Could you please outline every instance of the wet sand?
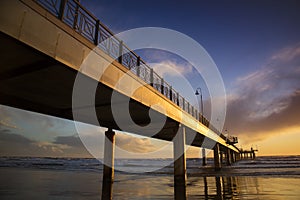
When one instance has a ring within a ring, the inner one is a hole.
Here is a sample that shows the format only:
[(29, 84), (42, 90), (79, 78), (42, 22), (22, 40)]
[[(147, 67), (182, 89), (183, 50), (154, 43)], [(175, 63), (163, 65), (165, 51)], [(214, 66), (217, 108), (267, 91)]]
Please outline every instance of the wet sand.
[[(101, 181), (102, 177), (101, 173), (90, 171), (76, 171), (18, 168), (8, 168), (2, 167), (0, 170), (1, 183), (0, 181), (0, 196), (1, 200), (12, 199), (89, 199), (100, 199), (102, 185)], [(188, 199), (275, 199), (293, 199), (298, 200), (300, 195), (299, 187), (300, 181), (300, 177), (284, 176), (246, 176), (224, 177), (194, 177), (188, 177), (188, 182), (187, 189)], [(119, 173), (115, 173), (115, 182), (113, 185), (113, 199), (173, 199), (173, 179), (172, 175), (139, 174), (138, 175)]]

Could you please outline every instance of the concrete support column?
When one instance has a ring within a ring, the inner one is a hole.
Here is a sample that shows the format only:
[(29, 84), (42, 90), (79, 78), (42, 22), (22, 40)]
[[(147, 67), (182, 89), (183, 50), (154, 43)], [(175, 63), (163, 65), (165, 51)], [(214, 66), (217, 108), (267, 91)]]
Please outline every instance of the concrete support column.
[(238, 160), (238, 155), (235, 151), (234, 153), (234, 162), (237, 162)]
[(115, 132), (111, 129), (107, 129), (109, 130), (105, 132), (105, 144), (104, 155), (103, 172), (102, 191), (102, 200), (111, 200), (112, 198), (112, 188), (114, 177), (114, 158), (115, 138)]
[(231, 153), (229, 147), (226, 151), (226, 163), (227, 165), (231, 165)]
[(220, 151), (219, 144), (217, 143), (214, 148), (214, 160), (215, 170), (220, 170), (221, 168), (220, 155)]
[(187, 178), (186, 171), (186, 165), (185, 144), (185, 127), (182, 125), (180, 125), (179, 129), (177, 134), (173, 140), (173, 146), (174, 166), (174, 189), (175, 199), (181, 199), (185, 200), (186, 198), (186, 182)]
[(231, 153), (230, 154), (232, 163), (236, 162), (235, 161), (235, 152), (231, 150), (230, 151)]
[(206, 161), (206, 153), (205, 148), (202, 148), (202, 166), (206, 166), (207, 162)]
[(223, 163), (226, 162), (226, 153), (221, 151), (220, 150), (221, 158), (220, 156), (221, 160), (220, 159), (221, 167)]
[(224, 153), (219, 150), (219, 160), (221, 161), (219, 161), (222, 166), (223, 161), (223, 157), (224, 155), (222, 154)]

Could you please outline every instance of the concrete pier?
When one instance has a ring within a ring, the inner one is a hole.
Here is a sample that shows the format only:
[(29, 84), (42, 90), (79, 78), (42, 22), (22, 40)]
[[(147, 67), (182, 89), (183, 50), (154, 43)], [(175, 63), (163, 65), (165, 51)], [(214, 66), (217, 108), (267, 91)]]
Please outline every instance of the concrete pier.
[(206, 152), (205, 148), (202, 148), (202, 166), (206, 166), (207, 162), (206, 161)]
[(215, 169), (216, 171), (221, 169), (221, 165), (220, 154), (220, 148), (218, 143), (217, 143), (214, 148), (214, 161)]
[[(98, 45), (104, 39), (99, 35), (104, 31), (109, 37), (114, 35), (94, 16), (74, 0), (61, 0), (59, 8), (55, 3), (47, 6), (42, 1), (24, 0), (3, 1), (0, 7), (0, 39), (1, 43), (0, 48), (1, 55), (7, 55), (2, 58), (0, 70), (0, 104), (39, 113), (98, 126), (109, 127), (105, 134), (102, 199), (112, 199), (112, 194), (114, 178), (114, 164), (115, 130), (120, 130), (144, 136), (149, 135), (133, 129), (129, 126), (119, 127), (113, 115), (111, 96), (115, 91), (120, 100), (120, 105), (127, 105), (124, 100), (130, 97), (130, 115), (133, 121), (140, 125), (149, 124), (149, 116), (147, 111), (151, 108), (157, 115), (166, 118), (165, 126), (156, 134), (151, 136), (161, 140), (172, 141), (174, 136), (174, 183), (175, 199), (186, 199), (186, 179), (185, 134), (198, 138), (190, 142), (190, 146), (201, 147), (206, 136), (212, 142), (218, 143), (214, 149), (215, 170), (221, 169), (223, 157), (225, 147), (237, 152), (241, 151), (233, 145), (237, 140), (231, 140), (223, 135), (203, 116), (203, 108), (200, 120), (195, 117), (195, 109), (186, 99), (173, 90), (171, 86), (159, 77), (161, 84), (160, 90), (153, 84), (148, 85), (148, 78), (142, 76), (140, 69), (130, 65), (140, 66), (141, 61), (144, 67), (148, 66), (143, 60), (118, 39), (109, 40), (107, 44), (116, 48), (104, 48)], [(90, 101), (82, 102), (84, 96), (89, 95), (85, 86), (83, 90), (75, 92), (70, 90), (74, 84), (74, 79), (79, 71), (84, 77), (85, 83), (95, 84), (96, 88), (92, 105)], [(129, 54), (127, 62), (122, 56), (118, 59), (114, 59), (115, 50), (121, 52), (124, 47)], [(82, 62), (86, 58), (91, 68), (87, 67), (82, 71)], [(80, 20), (76, 15), (79, 11), (81, 19), (90, 19), (82, 22), (82, 26), (77, 26)], [(153, 80), (154, 70), (148, 67), (144, 70), (150, 71), (150, 76)], [(69, 19), (65, 18), (67, 12), (76, 14)], [(104, 73), (101, 79), (97, 78), (97, 70)], [(178, 134), (172, 130), (182, 123)], [(164, 113), (160, 108), (151, 106), (155, 104), (164, 106)], [(126, 122), (128, 116), (121, 114), (120, 119)], [(94, 52), (92, 61), (88, 59), (89, 52)], [(203, 164), (207, 162), (203, 153)], [(134, 92), (137, 85), (139, 92)], [(94, 120), (94, 113), (90, 109), (97, 113)], [(70, 4), (76, 6), (65, 6)], [(19, 59), (9, 59), (15, 57)]]
[(105, 133), (105, 141), (104, 156), (103, 171), (102, 190), (102, 200), (111, 200), (112, 198), (112, 192), (114, 177), (114, 158), (115, 138), (115, 133), (112, 129), (108, 129)]
[(174, 189), (175, 199), (181, 199), (185, 200), (186, 198), (186, 182), (187, 178), (186, 169), (186, 165), (185, 144), (185, 128), (182, 124), (179, 128), (177, 135), (174, 137), (173, 142), (174, 165)]
[(256, 158), (255, 151), (259, 151), (258, 150), (254, 150), (252, 147), (251, 150), (241, 150), (239, 154), (239, 159), (254, 159)]

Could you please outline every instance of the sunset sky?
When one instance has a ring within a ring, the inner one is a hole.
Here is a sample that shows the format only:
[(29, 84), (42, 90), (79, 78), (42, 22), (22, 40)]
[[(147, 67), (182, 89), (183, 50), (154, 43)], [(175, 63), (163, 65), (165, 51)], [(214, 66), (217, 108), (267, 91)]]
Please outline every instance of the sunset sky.
[[(115, 33), (138, 27), (160, 27), (172, 29), (188, 35), (204, 47), (216, 64), (224, 80), (227, 96), (227, 114), (225, 126), (229, 134), (235, 135), (239, 137), (238, 147), (248, 148), (252, 146), (259, 149), (258, 155), (300, 155), (300, 22), (299, 1), (270, 1), (266, 0), (236, 1), (184, 1), (136, 1), (130, 0), (126, 1), (118, 0), (114, 1), (104, 0), (97, 1), (81, 0), (82, 4), (96, 16)], [(72, 156), (85, 157), (89, 155), (82, 145), (75, 128), (73, 122), (19, 110), (0, 105), (0, 155), (45, 156)], [(145, 61), (163, 63), (166, 68), (160, 68), (162, 75), (168, 75), (167, 67), (173, 67), (190, 77), (194, 87), (203, 87), (202, 82), (193, 77), (186, 64), (168, 53), (159, 53), (149, 50), (139, 51)], [(153, 151), (169, 143), (146, 138), (136, 137), (129, 134), (117, 134), (117, 145), (129, 151), (143, 153)], [(105, 129), (88, 125), (82, 125), (82, 128), (89, 132), (102, 136)], [(159, 156), (172, 157), (171, 147), (167, 146)], [(199, 157), (199, 149), (189, 149), (189, 157)], [(205, 101), (204, 105), (208, 106), (209, 96), (205, 89), (203, 95)], [(169, 82), (176, 81), (176, 74), (169, 74)], [(181, 87), (177, 86), (176, 90), (183, 92)], [(190, 94), (190, 99), (194, 98), (194, 94)]]

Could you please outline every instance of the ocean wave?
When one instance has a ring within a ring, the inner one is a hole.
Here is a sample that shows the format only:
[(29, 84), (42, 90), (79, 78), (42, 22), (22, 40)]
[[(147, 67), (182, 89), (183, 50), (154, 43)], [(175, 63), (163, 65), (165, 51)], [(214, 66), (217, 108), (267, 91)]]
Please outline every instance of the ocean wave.
[[(275, 175), (279, 176), (300, 175), (300, 156), (280, 156), (276, 157), (272, 156), (273, 157), (258, 157), (254, 160), (242, 160), (233, 164), (230, 166), (223, 165), (221, 172), (215, 172), (213, 166), (213, 161), (212, 157), (207, 160), (209, 166), (202, 167), (202, 159), (198, 158), (191, 159), (187, 159), (187, 170), (190, 176), (199, 176), (218, 175), (218, 173), (236, 176), (245, 176), (249, 175), (254, 176), (264, 176)], [(102, 163), (96, 159), (90, 158), (60, 158), (38, 157), (0, 157), (0, 167), (30, 168), (51, 170), (90, 171), (100, 172), (102, 169)], [(147, 171), (153, 171), (152, 174), (157, 174), (161, 175), (164, 174), (168, 175), (173, 173), (173, 168), (172, 159), (117, 159), (115, 162), (116, 172), (123, 173), (129, 172), (131, 173)]]

